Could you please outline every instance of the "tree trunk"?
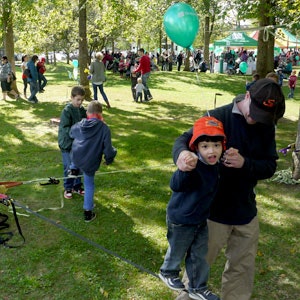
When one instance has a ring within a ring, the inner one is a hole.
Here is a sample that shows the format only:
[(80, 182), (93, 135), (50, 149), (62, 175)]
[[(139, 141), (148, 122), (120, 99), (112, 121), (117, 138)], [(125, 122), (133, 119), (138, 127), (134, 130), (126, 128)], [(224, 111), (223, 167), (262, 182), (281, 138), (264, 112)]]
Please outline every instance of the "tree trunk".
[(273, 0), (261, 0), (259, 15), (259, 23), (260, 27), (264, 27), (265, 29), (259, 30), (257, 60), (256, 69), (261, 78), (265, 77), (267, 73), (274, 71), (274, 35), (273, 35), (267, 31), (268, 30), (274, 33), (274, 29), (266, 29), (264, 26), (274, 25), (274, 17), (269, 17), (269, 13), (270, 7), (275, 4), (270, 3)]
[(190, 61), (189, 59), (191, 55), (191, 53), (189, 49), (186, 49), (186, 54), (184, 63), (184, 67), (183, 71), (190, 71)]
[[(8, 58), (8, 61), (11, 63), (12, 71), (15, 72), (15, 68), (14, 49), (14, 42), (13, 23), (12, 4), (12, 0), (8, 0), (2, 5), (4, 6), (2, 19), (3, 23), (3, 35), (5, 54)], [(20, 94), (17, 87), (16, 81), (11, 82), (11, 88), (18, 94)]]
[[(162, 30), (160, 30), (159, 35), (159, 56), (161, 56), (162, 52)], [(159, 61), (157, 61), (157, 64), (159, 64)]]
[(205, 18), (204, 31), (204, 59), (208, 64), (209, 60), (209, 50), (210, 34), (209, 30), (210, 26), (210, 19), (207, 15)]
[[(292, 153), (293, 161), (292, 175), (293, 179), (297, 180), (300, 179), (300, 152), (293, 151)], [(300, 109), (299, 111), (299, 115), (297, 132), (297, 136), (295, 144), (295, 150), (299, 150), (300, 148)]]
[(86, 18), (87, 20), (86, 13), (86, 0), (79, 0), (79, 60), (78, 58), (79, 65), (80, 83), (83, 87), (85, 91), (85, 100), (90, 101), (92, 100), (91, 96), (91, 92), (89, 88), (89, 81), (87, 77), (86, 73), (84, 73), (85, 68), (87, 68), (88, 64), (88, 50), (87, 39)]

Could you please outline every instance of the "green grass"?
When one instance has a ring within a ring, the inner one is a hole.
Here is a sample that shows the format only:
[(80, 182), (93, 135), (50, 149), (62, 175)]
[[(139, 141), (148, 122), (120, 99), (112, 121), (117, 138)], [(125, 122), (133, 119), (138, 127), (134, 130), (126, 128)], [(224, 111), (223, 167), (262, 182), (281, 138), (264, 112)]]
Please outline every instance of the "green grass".
[[(46, 74), (49, 82), (45, 93), (38, 95), (39, 104), (33, 105), (24, 100), (0, 100), (0, 114), (2, 122), (0, 129), (0, 181), (23, 181), (23, 185), (9, 189), (9, 195), (16, 201), (34, 211), (44, 208), (60, 208), (55, 210), (45, 210), (38, 212), (44, 219), (18, 208), (20, 224), (26, 239), (24, 246), (14, 249), (0, 248), (2, 256), (0, 270), (1, 298), (6, 300), (43, 299), (114, 299), (151, 299), (155, 300), (174, 299), (176, 294), (169, 290), (152, 274), (158, 272), (167, 248), (165, 217), (165, 209), (170, 196), (169, 180), (174, 168), (171, 157), (171, 151), (174, 141), (181, 133), (190, 128), (195, 120), (208, 109), (214, 108), (215, 93), (222, 93), (216, 99), (217, 106), (229, 103), (236, 94), (244, 93), (246, 76), (229, 76), (222, 74), (200, 74), (198, 81), (194, 73), (178, 72), (156, 72), (151, 75), (150, 86), (154, 100), (146, 104), (138, 104), (132, 101), (130, 82), (110, 72), (104, 87), (112, 106), (110, 110), (104, 109), (104, 120), (111, 127), (113, 143), (118, 150), (118, 155), (114, 164), (110, 166), (102, 166), (96, 177), (96, 191), (95, 198), (97, 218), (90, 225), (82, 221), (82, 198), (75, 195), (71, 201), (62, 198), (63, 184), (42, 186), (32, 180), (47, 178), (51, 176), (58, 178), (62, 177), (61, 155), (57, 145), (57, 127), (50, 124), (50, 119), (58, 116), (69, 98), (72, 86), (76, 83), (68, 78), (67, 65), (58, 65), (57, 67), (49, 66)], [(289, 186), (273, 182), (261, 181), (256, 189), (261, 231), (253, 299), (260, 300), (281, 299), (297, 299), (300, 293), (299, 256), (299, 202), (300, 194), (298, 185)], [(296, 140), (300, 95), (298, 86), (294, 100), (287, 100), (286, 116), (279, 122), (277, 132), (277, 148), (283, 148)], [(220, 294), (220, 280), (225, 258), (221, 256), (211, 269), (210, 288)], [(285, 169), (291, 166), (292, 161), (290, 152), (286, 157), (280, 155), (278, 170)], [(21, 243), (12, 214), (8, 213), (14, 236), (10, 243)], [(7, 206), (0, 205), (0, 212), (7, 213)], [(18, 73), (18, 89), (22, 91), (22, 84)], [(119, 258), (102, 250), (104, 248), (117, 254)], [(58, 227), (46, 220), (48, 219), (62, 226)], [(140, 271), (140, 266), (151, 273)], [(284, 85), (285, 96), (289, 92)]]

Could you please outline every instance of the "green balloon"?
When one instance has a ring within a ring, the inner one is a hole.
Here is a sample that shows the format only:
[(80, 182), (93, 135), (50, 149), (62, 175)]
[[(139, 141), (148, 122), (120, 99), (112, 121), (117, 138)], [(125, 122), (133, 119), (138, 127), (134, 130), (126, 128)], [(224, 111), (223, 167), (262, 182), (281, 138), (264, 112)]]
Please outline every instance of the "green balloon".
[(187, 4), (182, 2), (178, 2), (169, 7), (166, 12), (164, 16), (164, 26), (166, 33), (171, 40), (178, 45), (186, 48), (190, 47), (195, 39), (199, 29), (199, 19), (197, 14), (195, 10), (191, 6)]
[(297, 56), (299, 55), (295, 56), (295, 58), (298, 62), (299, 59), (299, 56)]
[(239, 66), (239, 68), (242, 73), (246, 73), (248, 68), (248, 66), (246, 62), (241, 62)]

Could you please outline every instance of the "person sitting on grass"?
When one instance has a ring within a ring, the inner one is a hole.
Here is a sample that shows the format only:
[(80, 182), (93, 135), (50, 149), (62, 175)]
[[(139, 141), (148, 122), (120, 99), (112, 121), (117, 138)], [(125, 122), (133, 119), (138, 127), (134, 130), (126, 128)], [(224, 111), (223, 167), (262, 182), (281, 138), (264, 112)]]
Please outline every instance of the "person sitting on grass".
[(93, 211), (94, 205), (94, 191), (95, 187), (94, 180), (95, 172), (99, 169), (103, 154), (107, 165), (112, 163), (118, 151), (112, 146), (110, 128), (103, 122), (102, 113), (102, 106), (100, 102), (94, 100), (90, 102), (87, 108), (87, 118), (77, 123), (71, 127), (70, 133), (70, 137), (74, 139), (72, 146), (71, 156), (72, 160), (76, 167), (83, 171), (85, 191), (83, 208), (84, 210), (84, 218), (85, 222), (89, 222), (95, 219), (96, 215)]
[(195, 122), (193, 129), (193, 135), (189, 145), (190, 149), (196, 153), (198, 157), (196, 168), (191, 171), (184, 172), (177, 169), (171, 179), (170, 186), (173, 192), (167, 208), (167, 222), (168, 232), (167, 234), (169, 245), (163, 264), (160, 269), (159, 277), (171, 289), (180, 291), (186, 288), (179, 278), (180, 266), (183, 259), (185, 258), (186, 270), (189, 280), (189, 286), (188, 290), (190, 298), (195, 299), (219, 300), (219, 297), (209, 291), (207, 287), (207, 283), (209, 274), (209, 266), (206, 260), (208, 245), (208, 235), (207, 220), (211, 203), (217, 191), (219, 174), (219, 160), (225, 148), (225, 135), (222, 123), (213, 117), (206, 116), (199, 119)]

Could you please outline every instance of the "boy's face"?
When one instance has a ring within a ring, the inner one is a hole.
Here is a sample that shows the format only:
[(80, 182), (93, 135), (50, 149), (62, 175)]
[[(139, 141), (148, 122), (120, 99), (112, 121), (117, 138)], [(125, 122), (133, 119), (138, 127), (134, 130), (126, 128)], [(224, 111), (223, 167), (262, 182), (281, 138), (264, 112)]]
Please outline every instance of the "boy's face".
[(81, 106), (84, 99), (84, 96), (80, 95), (75, 95), (77, 96), (71, 97), (71, 102), (74, 107), (79, 108)]
[(215, 165), (219, 160), (222, 154), (223, 148), (222, 143), (221, 141), (211, 142), (206, 141), (202, 141), (198, 143), (197, 148), (198, 151), (205, 162), (210, 165)]

